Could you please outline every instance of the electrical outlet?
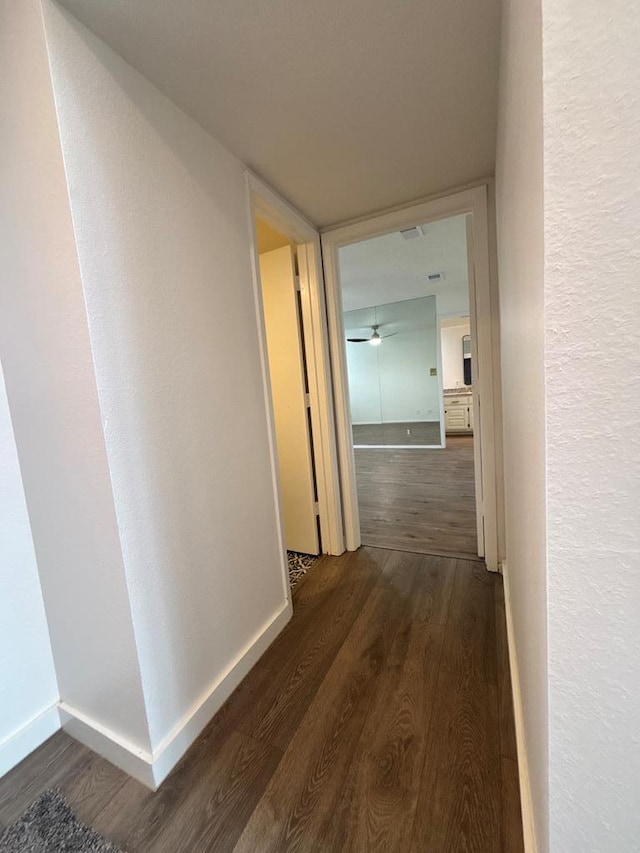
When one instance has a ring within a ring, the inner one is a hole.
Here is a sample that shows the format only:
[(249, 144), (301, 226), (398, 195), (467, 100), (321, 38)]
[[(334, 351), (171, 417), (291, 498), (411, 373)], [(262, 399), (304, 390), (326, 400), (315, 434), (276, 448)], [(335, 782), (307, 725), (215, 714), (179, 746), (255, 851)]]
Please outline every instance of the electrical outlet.
[(433, 367), (431, 368), (430, 369), (430, 376), (432, 377), (437, 376), (437, 368)]
[(407, 428), (409, 429), (406, 429), (406, 433), (409, 437), (411, 434), (411, 429)]

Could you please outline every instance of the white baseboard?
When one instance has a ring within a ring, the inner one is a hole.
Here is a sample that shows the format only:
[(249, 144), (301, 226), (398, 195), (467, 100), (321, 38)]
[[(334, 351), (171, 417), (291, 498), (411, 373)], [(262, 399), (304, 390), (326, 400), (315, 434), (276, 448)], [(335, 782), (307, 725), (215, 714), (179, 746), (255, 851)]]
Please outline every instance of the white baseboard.
[(285, 602), (280, 610), (261, 628), (228, 668), (193, 706), (162, 742), (154, 752), (153, 761), (155, 784), (159, 786), (212, 718), (291, 619), (293, 610), (290, 600)]
[(228, 667), (194, 704), (152, 754), (137, 747), (65, 703), (61, 703), (60, 712), (63, 728), (73, 737), (151, 789), (156, 790), (171, 771), (208, 723), (290, 620), (292, 613), (291, 601), (286, 601), (278, 612), (267, 621)]
[(9, 771), (43, 743), (60, 728), (61, 723), (57, 703), (46, 709), (26, 723), (22, 728), (0, 743), (0, 778)]
[(513, 626), (509, 582), (508, 568), (506, 561), (502, 563), (509, 659), (512, 688), (518, 762), (521, 804), (525, 853), (537, 853), (538, 849), (536, 838), (527, 752), (525, 734), (518, 662)]
[(152, 790), (156, 789), (153, 772), (152, 756), (150, 752), (140, 748), (71, 705), (60, 702), (60, 716), (63, 728), (70, 736), (101, 756)]

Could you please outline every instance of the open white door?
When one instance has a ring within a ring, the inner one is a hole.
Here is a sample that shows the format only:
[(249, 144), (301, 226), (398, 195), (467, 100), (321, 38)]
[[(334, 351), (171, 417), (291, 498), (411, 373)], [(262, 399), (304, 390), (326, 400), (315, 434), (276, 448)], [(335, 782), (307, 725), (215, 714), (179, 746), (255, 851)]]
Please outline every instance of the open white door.
[(319, 544), (314, 477), (307, 393), (301, 336), (301, 325), (296, 280), (294, 252), (290, 245), (259, 255), (267, 347), (277, 446), (286, 549), (311, 554), (319, 554)]

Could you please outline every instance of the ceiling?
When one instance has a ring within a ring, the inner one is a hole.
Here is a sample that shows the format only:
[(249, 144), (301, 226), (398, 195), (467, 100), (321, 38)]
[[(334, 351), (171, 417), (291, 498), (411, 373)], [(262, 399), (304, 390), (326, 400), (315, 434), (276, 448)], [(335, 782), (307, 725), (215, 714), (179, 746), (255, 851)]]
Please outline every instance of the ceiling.
[[(339, 269), (344, 311), (349, 311), (432, 295), (437, 297), (438, 316), (464, 316), (469, 314), (466, 233), (466, 216), (455, 216), (421, 226), (424, 235), (408, 240), (397, 232), (339, 248)], [(434, 284), (428, 280), (429, 273), (444, 273), (443, 280)]]
[(63, 5), (321, 228), (488, 176), (494, 170), (500, 0), (216, 0), (61, 0)]

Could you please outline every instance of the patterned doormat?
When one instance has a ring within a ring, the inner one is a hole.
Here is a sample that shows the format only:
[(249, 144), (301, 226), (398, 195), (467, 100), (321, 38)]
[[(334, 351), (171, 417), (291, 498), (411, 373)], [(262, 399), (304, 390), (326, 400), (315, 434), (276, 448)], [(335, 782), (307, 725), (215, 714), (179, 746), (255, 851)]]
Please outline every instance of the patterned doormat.
[(0, 853), (78, 853), (121, 853), (118, 847), (106, 840), (91, 828), (77, 820), (73, 812), (60, 792), (56, 790), (49, 790), (42, 794), (19, 819), (0, 834)]
[(288, 561), (290, 587), (294, 587), (306, 574), (319, 558), (316, 556), (297, 552), (287, 551)]

